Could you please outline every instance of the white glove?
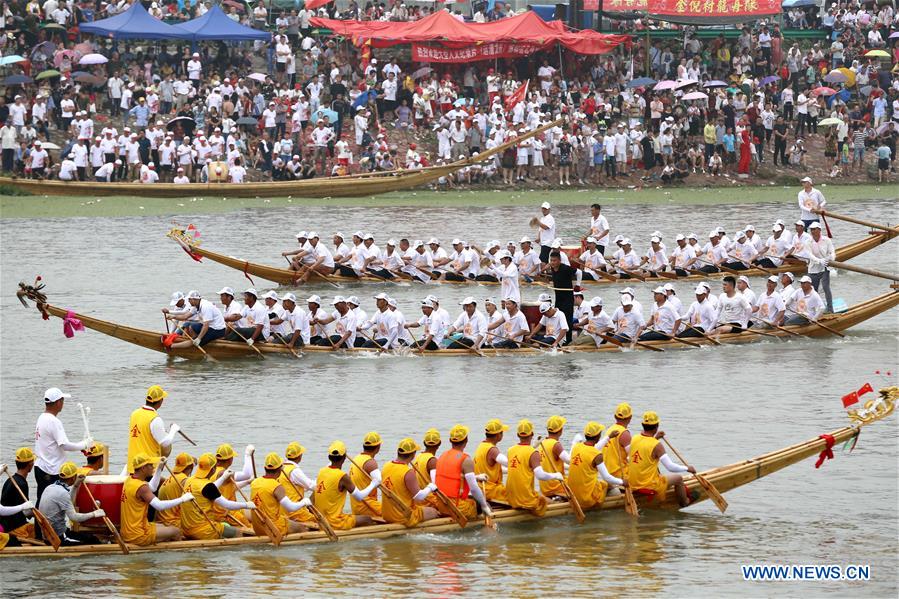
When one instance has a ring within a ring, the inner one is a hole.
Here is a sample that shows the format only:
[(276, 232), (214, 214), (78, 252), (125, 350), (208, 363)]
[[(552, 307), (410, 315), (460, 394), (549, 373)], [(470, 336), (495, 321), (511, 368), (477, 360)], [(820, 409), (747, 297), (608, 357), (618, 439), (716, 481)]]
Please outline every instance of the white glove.
[(186, 503), (191, 501), (195, 501), (195, 496), (191, 493), (185, 493), (180, 497), (181, 503)]
[(584, 441), (584, 436), (580, 433), (576, 433), (573, 438), (572, 441), (572, 445), (574, 445), (583, 441)]
[(564, 476), (560, 473), (553, 473), (553, 479), (559, 481), (564, 481)]
[(170, 432), (176, 434), (181, 430), (180, 426), (176, 424), (172, 424), (170, 428)]
[(436, 484), (432, 482), (433, 483), (429, 483), (426, 488), (432, 493), (436, 491), (438, 488)]
[(477, 474), (475, 477), (478, 482), (485, 482), (489, 479), (488, 478), (487, 474)]
[(158, 468), (162, 468), (167, 461), (167, 460), (166, 456), (160, 456), (158, 464)]
[(232, 478), (234, 475), (234, 471), (230, 468), (226, 470), (224, 474), (225, 474), (227, 478)]
[(23, 511), (28, 510), (33, 510), (35, 506), (34, 505), (31, 501), (25, 501), (21, 506)]
[(254, 345), (254, 341), (252, 338), (248, 338), (246, 342), (248, 345), (252, 346)]
[(492, 509), (488, 506), (485, 508), (484, 509), (484, 514), (489, 517), (492, 517), (493, 515)]
[(257, 507), (255, 503), (251, 502), (246, 502), (245, 504), (245, 508), (251, 510), (255, 510)]
[(824, 259), (820, 261), (820, 262), (822, 266), (826, 267), (828, 266), (830, 261), (826, 259)]
[(312, 504), (311, 500), (308, 498), (303, 498), (298, 504), (300, 507), (300, 509), (306, 508), (311, 506)]
[(104, 510), (100, 509), (93, 511), (92, 516), (94, 518), (102, 518), (106, 516), (106, 514)]
[(94, 440), (91, 436), (87, 436), (82, 442), (84, 445), (84, 449), (88, 449), (92, 447), (94, 444)]
[(194, 346), (199, 347), (201, 343), (201, 340), (198, 336), (197, 338), (194, 338), (192, 342)]
[(245, 455), (251, 455), (253, 454), (255, 450), (255, 446), (251, 444), (247, 445), (245, 451)]

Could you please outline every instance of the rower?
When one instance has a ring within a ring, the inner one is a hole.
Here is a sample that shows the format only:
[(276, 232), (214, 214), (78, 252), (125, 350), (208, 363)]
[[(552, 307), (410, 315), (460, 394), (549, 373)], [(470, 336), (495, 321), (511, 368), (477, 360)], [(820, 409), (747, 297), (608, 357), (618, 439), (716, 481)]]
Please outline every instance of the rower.
[[(501, 326), (505, 320), (505, 316), (502, 310), (499, 310), (496, 301), (492, 298), (489, 297), (484, 299), (485, 317), (487, 324), (487, 331), (490, 331), (497, 327)], [(490, 345), (490, 340), (485, 338), (485, 345)]]
[[(151, 506), (157, 513), (182, 505), (182, 516), (184, 512), (184, 505), (195, 500), (192, 493), (185, 493), (176, 499), (162, 501), (154, 493), (154, 489), (158, 487), (161, 476), (162, 462), (165, 458), (159, 458), (139, 453), (129, 460), (128, 467), (131, 473), (124, 483), (121, 500), (120, 530), (122, 538), (125, 542), (141, 546), (151, 545), (162, 542), (182, 540), (181, 529), (148, 521), (148, 510)], [(154, 467), (157, 463), (161, 464), (154, 475)]]
[(719, 301), (717, 296), (711, 293), (711, 288), (710, 284), (706, 281), (701, 281), (696, 285), (704, 287), (706, 294), (711, 305), (713, 309), (717, 311)]
[(543, 202), (541, 205), (541, 212), (542, 216), (537, 219), (537, 225), (538, 229), (537, 236), (537, 242), (540, 246), (540, 262), (547, 263), (549, 259), (552, 243), (556, 237), (556, 226), (554, 217), (551, 214), (551, 206), (549, 202)]
[(284, 331), (284, 327), (291, 332), (288, 334), (275, 335), (273, 339), (274, 343), (282, 343), (292, 348), (301, 347), (309, 343), (311, 334), (309, 318), (307, 313), (297, 304), (296, 296), (292, 293), (287, 292), (283, 295), (281, 300), (284, 311), (283, 321), (280, 325)]
[(393, 297), (388, 297), (387, 303), (389, 311), (393, 312), (397, 322), (397, 329), (398, 333), (397, 337), (397, 341), (399, 345), (408, 347), (412, 345), (413, 341), (406, 327), (406, 321), (405, 316), (402, 311), (398, 309), (397, 301)]
[(477, 308), (477, 301), (469, 295), (459, 303), (464, 309), (447, 331), (446, 337), (451, 337), (457, 332), (462, 334), (458, 337), (454, 338), (448, 347), (450, 349), (480, 348), (486, 339), (487, 323), (486, 318)]
[(479, 261), (480, 273), (475, 278), (476, 281), (498, 283), (504, 266), (500, 262), (499, 257), (502, 251), (498, 240), (491, 240), (486, 245), (486, 250), (483, 250), (472, 244), (472, 249), (481, 257)]
[(433, 260), (431, 254), (426, 248), (424, 242), (420, 240), (415, 240), (408, 251), (403, 257), (404, 265), (401, 270), (410, 276), (424, 282), (428, 282), (432, 280), (432, 273), (434, 270)]
[(677, 296), (675, 286), (671, 283), (666, 283), (662, 288), (666, 291), (667, 300), (671, 305), (674, 309), (676, 313), (680, 315), (683, 314), (683, 305), (681, 301)]
[(793, 295), (798, 292), (797, 288), (793, 287), (793, 283), (796, 277), (790, 272), (785, 272), (780, 275), (780, 282), (782, 286), (781, 290), (779, 292), (785, 304), (789, 302)]
[(692, 302), (683, 319), (687, 325), (677, 336), (682, 338), (693, 337), (703, 337), (705, 333), (711, 332), (715, 327), (717, 323), (717, 311), (712, 305), (708, 298), (708, 291), (706, 287), (700, 284), (695, 289), (696, 300)]
[(636, 294), (635, 290), (631, 287), (626, 287), (619, 291), (619, 295), (629, 295), (633, 306), (633, 310), (638, 313), (642, 318), (643, 314), (643, 308), (641, 303), (636, 298)]
[(297, 271), (301, 271), (303, 267), (303, 258), (308, 252), (310, 247), (309, 245), (306, 231), (299, 231), (296, 236), (297, 242), (300, 247), (296, 250), (282, 252), (282, 256), (290, 258), (290, 270)]
[(133, 473), (131, 466), (135, 457), (141, 454), (156, 458), (169, 455), (176, 435), (180, 430), (180, 426), (173, 423), (166, 433), (165, 424), (158, 413), (169, 394), (159, 385), (153, 385), (147, 389), (145, 404), (131, 413), (129, 421), (129, 437), (127, 462), (128, 474)]
[[(353, 247), (348, 249), (345, 253), (340, 252), (339, 246), (335, 252), (335, 263), (337, 271), (341, 276), (353, 278), (359, 278), (364, 270), (364, 253), (365, 247), (362, 243), (362, 238), (365, 234), (358, 230), (352, 237)], [(336, 255), (338, 253), (342, 254), (339, 256)]]
[[(432, 478), (438, 488), (459, 510), (468, 519), (474, 519), (477, 515), (478, 506), (488, 517), (492, 515), (492, 511), (478, 483), (487, 480), (487, 474), (476, 475), (474, 469), (474, 461), (464, 450), (468, 441), (469, 427), (457, 424), (450, 430), (449, 437), (452, 447), (435, 460), (434, 470)], [(437, 502), (437, 508), (441, 515), (450, 516), (450, 512), (442, 502)]]
[(314, 505), (325, 517), (335, 530), (349, 530), (357, 526), (363, 526), (373, 523), (369, 515), (347, 514), (343, 512), (348, 493), (356, 502), (362, 502), (372, 493), (376, 493), (377, 483), (372, 478), (364, 488), (356, 486), (349, 475), (343, 472), (342, 468), (346, 458), (346, 445), (340, 441), (335, 441), (328, 447), (328, 455), (329, 465), (320, 469), (317, 478), (313, 495)]
[(379, 259), (381, 269), (377, 274), (386, 278), (397, 278), (405, 264), (402, 258), (402, 254), (397, 251), (397, 242), (391, 238), (385, 243), (385, 250), (381, 252)]
[(395, 276), (384, 269), (382, 259), (382, 253), (379, 247), (374, 244), (374, 236), (370, 233), (366, 233), (363, 237), (363, 242), (360, 250), (362, 259), (362, 266), (361, 271), (371, 273), (378, 277), (387, 279), (391, 279)]
[(308, 255), (311, 261), (305, 265), (302, 275), (299, 280), (304, 282), (308, 280), (311, 273), (314, 272), (326, 275), (332, 274), (335, 269), (335, 264), (334, 257), (325, 245), (321, 243), (318, 233), (313, 231), (308, 233)]
[(65, 399), (71, 398), (71, 394), (65, 394), (59, 389), (54, 387), (46, 390), (44, 394), (45, 411), (37, 419), (35, 430), (35, 455), (34, 472), (37, 490), (36, 495), (36, 501), (39, 505), (44, 490), (59, 478), (59, 469), (65, 460), (65, 451), (81, 451), (93, 444), (93, 439), (89, 437), (77, 443), (70, 442), (66, 434), (62, 423), (58, 416), (64, 407)]
[(105, 444), (95, 441), (90, 447), (82, 451), (83, 455), (88, 459), (86, 465), (79, 468), (78, 474), (86, 476), (101, 473), (101, 470), (104, 466), (105, 458), (107, 451)]
[[(200, 293), (195, 290), (190, 290), (187, 296), (189, 304), (188, 311), (182, 314), (167, 314), (165, 319), (176, 321), (188, 321), (185, 331), (188, 335), (188, 339), (170, 345), (170, 349), (181, 349), (193, 346), (200, 347), (218, 339), (224, 338), (227, 332), (225, 319), (220, 309), (207, 300), (202, 299)], [(163, 336), (163, 344), (165, 345), (167, 336)]]
[[(280, 483), (283, 466), (283, 460), (276, 452), (267, 453), (264, 463), (265, 474), (261, 477), (253, 479), (250, 488), (251, 499), (258, 509), (272, 521), (282, 535), (290, 533), (303, 532), (308, 530), (306, 526), (287, 517), (289, 513), (296, 512), (312, 505), (311, 501), (307, 498), (295, 503), (289, 499), (284, 488)], [(259, 518), (253, 517), (252, 521), (253, 529), (257, 535), (264, 535), (268, 533), (260, 522)]]
[(185, 295), (181, 291), (172, 292), (169, 308), (163, 308), (162, 311), (164, 315), (183, 315), (188, 313), (189, 311)]
[(519, 309), (518, 302), (515, 298), (508, 297), (503, 300), (505, 308), (502, 321), (489, 326), (488, 331), (495, 331), (494, 335), (500, 335), (505, 338), (492, 337), (492, 344), (494, 348), (513, 349), (517, 349), (524, 338), (529, 332), (529, 328), (526, 317)]
[(590, 229), (586, 236), (588, 243), (590, 237), (593, 237), (600, 254), (604, 254), (605, 249), (608, 239), (610, 239), (609, 234), (610, 229), (608, 221), (605, 216), (601, 214), (601, 204), (595, 203), (591, 205), (591, 222)]
[(754, 318), (758, 321), (761, 321), (761, 327), (771, 327), (771, 325), (782, 325), (785, 314), (785, 304), (781, 295), (777, 290), (778, 278), (775, 274), (766, 279), (766, 288), (765, 292), (758, 296), (753, 307)]
[[(727, 261), (727, 251), (726, 247), (721, 241), (721, 232), (714, 230), (709, 233), (709, 241), (703, 248), (701, 253), (697, 254), (695, 260), (702, 264), (698, 270), (707, 273), (715, 273), (720, 272), (720, 265)], [(689, 262), (687, 266), (693, 266)]]
[(521, 293), (520, 292), (519, 269), (514, 262), (512, 254), (505, 250), (497, 252), (500, 265), (497, 269), (497, 275), (501, 285), (501, 297), (506, 298), (513, 298), (517, 304), (520, 302)]
[[(233, 472), (227, 468), (218, 473), (216, 467), (217, 459), (213, 454), (205, 453), (200, 456), (193, 476), (186, 477), (182, 483), (184, 492), (191, 495), (193, 502), (180, 508), (180, 528), (187, 539), (207, 539), (230, 538), (238, 536), (239, 530), (231, 523), (236, 522), (242, 527), (248, 527), (248, 519), (242, 514), (242, 510), (251, 510), (257, 508), (253, 502), (237, 501), (225, 497), (221, 487), (232, 482)], [(241, 514), (241, 519), (228, 522), (221, 518), (221, 514)]]
[(748, 322), (752, 312), (751, 305), (742, 294), (738, 293), (735, 286), (736, 282), (733, 276), (725, 276), (722, 283), (723, 291), (719, 296), (717, 326), (711, 334), (717, 336), (723, 333), (739, 333), (748, 328)]
[[(186, 487), (186, 481), (192, 474), (196, 461), (190, 454), (182, 452), (177, 455), (174, 466), (171, 468), (173, 475), (167, 478), (160, 487), (157, 494), (160, 500), (164, 501), (181, 497)], [(166, 526), (181, 527), (181, 505), (159, 512), (156, 516), (155, 521)]]
[[(356, 464), (351, 466), (349, 475), (352, 482), (357, 488), (363, 489), (369, 486), (370, 481), (376, 483), (365, 499), (351, 498), (352, 514), (382, 517), (382, 502), (378, 501), (378, 494), (376, 486), (382, 481), (382, 475), (375, 457), (381, 449), (381, 436), (373, 431), (366, 434), (363, 440), (363, 451), (352, 460)], [(359, 472), (360, 467), (364, 472)]]
[(325, 325), (319, 323), (328, 317), (322, 308), (321, 310), (322, 301), (320, 296), (314, 294), (306, 300), (308, 310), (307, 317), (310, 324), (310, 335), (308, 343), (314, 345), (319, 345), (322, 341), (328, 338)]
[(654, 301), (651, 312), (650, 319), (638, 331), (638, 341), (657, 341), (670, 339), (678, 333), (681, 325), (681, 317), (669, 302), (664, 287), (658, 286), (653, 291)]
[[(349, 248), (344, 242), (344, 238), (343, 234), (339, 232), (335, 232), (332, 237), (332, 241), (334, 245), (334, 249), (332, 253), (332, 258), (335, 264), (332, 274), (343, 274), (342, 270), (343, 270), (342, 264), (350, 259), (351, 255), (351, 252)], [(354, 272), (352, 276), (356, 276)]]
[[(357, 296), (348, 296), (346, 299), (348, 305), (356, 316), (357, 327), (357, 331), (359, 330), (359, 326), (368, 320), (368, 315), (366, 311), (360, 307), (360, 301)], [(360, 347), (364, 345), (365, 339), (361, 334), (356, 336), (355, 346)]]
[(792, 237), (790, 249), (786, 252), (785, 257), (788, 258), (793, 257), (792, 262), (796, 262), (797, 260), (808, 262), (808, 248), (812, 242), (811, 236), (805, 229), (805, 223), (800, 220), (794, 223), (795, 229), (795, 233)]
[(335, 309), (330, 315), (322, 319), (315, 320), (312, 324), (316, 324), (327, 325), (331, 323), (335, 323), (335, 333), (329, 337), (323, 338), (315, 345), (324, 346), (329, 346), (335, 349), (346, 348), (352, 348), (355, 346), (357, 326), (356, 315), (350, 308), (345, 298), (339, 295), (334, 297), (332, 304)]
[(449, 256), (444, 248), (441, 247), (438, 239), (433, 237), (428, 241), (428, 245), (432, 260), (433, 269), (432, 273), (434, 279), (440, 279), (450, 261)]
[(418, 321), (404, 324), (407, 330), (419, 327), (423, 327), (423, 337), (418, 341), (413, 343), (413, 347), (430, 351), (438, 350), (443, 339), (443, 327), (435, 314), (434, 308), (434, 304), (431, 300), (425, 299), (420, 303), (422, 316)]
[(628, 469), (627, 458), (631, 438), (631, 434), (628, 428), (632, 418), (632, 407), (626, 402), (621, 402), (616, 407), (614, 412), (615, 424), (609, 427), (606, 439), (609, 439), (602, 449), (604, 465), (611, 476), (621, 478), (626, 478)]
[(602, 277), (596, 273), (599, 271), (608, 272), (610, 268), (599, 248), (596, 238), (590, 236), (586, 238), (586, 245), (587, 249), (581, 253), (578, 259), (581, 264), (583, 273), (581, 278), (586, 278), (586, 280), (599, 281)]
[(527, 237), (523, 237), (520, 242), (520, 252), (516, 253), (515, 260), (520, 276), (528, 283), (532, 283), (535, 278), (539, 275), (542, 265), (539, 254), (533, 249), (531, 240)]
[(274, 342), (283, 342), (282, 340), (291, 337), (293, 332), (287, 321), (287, 312), (281, 303), (281, 299), (274, 290), (271, 290), (262, 297), (267, 311), (271, 333), (271, 340)]
[[(220, 489), (224, 498), (232, 502), (236, 502), (238, 489), (247, 485), (253, 478), (253, 455), (255, 449), (253, 445), (247, 445), (245, 449), (243, 468), (221, 484)], [(213, 478), (219, 476), (233, 465), (235, 453), (230, 444), (225, 443), (218, 446), (215, 454), (216, 460), (216, 470), (213, 474)], [(213, 519), (223, 522), (230, 518), (244, 526), (250, 527), (250, 522), (239, 509), (232, 511), (225, 510), (218, 504), (213, 507)]]
[(750, 281), (748, 277), (744, 275), (740, 275), (737, 279), (736, 287), (738, 292), (744, 296), (751, 306), (755, 305), (756, 301), (756, 294), (751, 288)]
[[(566, 419), (557, 415), (549, 417), (546, 426), (547, 438), (541, 441), (539, 446), (540, 464), (544, 471), (560, 473), (564, 479), (565, 471), (565, 465), (570, 462), (570, 455), (564, 448), (559, 440), (562, 434)], [(545, 497), (552, 498), (556, 497), (567, 498), (567, 494), (562, 484), (557, 480), (541, 480), (539, 484), (540, 490)]]
[(640, 267), (649, 275), (657, 276), (656, 273), (665, 270), (668, 263), (668, 259), (661, 245), (661, 237), (652, 236), (650, 240), (650, 247), (645, 255), (640, 258)]
[[(297, 442), (290, 442), (286, 448), (284, 458), (285, 458), (280, 481), (290, 501), (298, 502), (303, 499), (303, 491), (314, 491), (315, 482), (307, 476), (299, 466), (305, 452), (305, 448)], [(303, 523), (308, 523), (316, 519), (307, 508), (287, 515), (289, 519)]]
[[(664, 434), (659, 428), (659, 417), (654, 411), (648, 411), (643, 414), (642, 423), (643, 433), (631, 439), (628, 456), (628, 476), (630, 486), (637, 491), (646, 491), (654, 496), (655, 500), (661, 502), (664, 498), (669, 486), (673, 486), (680, 506), (687, 507), (695, 497), (689, 497), (681, 474), (687, 472), (695, 474), (695, 467), (679, 465), (670, 459), (661, 440)], [(670, 473), (662, 475), (658, 468), (660, 462)]]
[(759, 253), (747, 239), (745, 231), (738, 231), (735, 236), (735, 242), (732, 249), (729, 253), (728, 258), (723, 265), (731, 270), (748, 270)]
[(518, 444), (508, 448), (508, 474), (506, 484), (506, 491), (509, 505), (514, 508), (526, 510), (539, 517), (545, 516), (547, 505), (547, 498), (535, 492), (535, 478), (539, 481), (547, 481), (552, 480), (563, 481), (564, 477), (560, 472), (550, 473), (545, 472), (541, 465), (541, 453), (531, 445), (534, 435), (533, 424), (527, 419), (519, 421), (517, 428)]
[(396, 348), (399, 335), (399, 328), (398, 321), (394, 312), (390, 310), (388, 304), (389, 296), (382, 292), (375, 296), (377, 310), (367, 322), (360, 324), (359, 329), (363, 331), (374, 328), (373, 334), (362, 346), (368, 348), (376, 348), (380, 351)]
[(583, 442), (579, 442), (580, 435), (576, 436), (571, 452), (570, 469), (568, 477), (569, 487), (583, 510), (600, 507), (604, 501), (610, 484), (627, 487), (625, 481), (610, 474), (604, 462), (604, 456), (605, 448), (611, 439), (608, 435), (600, 438), (605, 427), (597, 422), (588, 422), (584, 429)]
[(258, 292), (252, 287), (244, 291), (244, 305), (239, 314), (224, 317), (227, 323), (237, 323), (231, 326), (232, 330), (225, 338), (230, 341), (241, 341), (246, 340), (247, 344), (252, 346), (257, 342), (261, 343), (266, 341), (270, 335), (270, 324), (267, 310), (264, 305), (258, 302)]
[(830, 270), (827, 265), (836, 258), (835, 250), (831, 238), (822, 234), (822, 229), (819, 222), (812, 222), (809, 231), (811, 240), (806, 242), (805, 253), (809, 262), (808, 269), (808, 274), (812, 280), (813, 287), (817, 293), (819, 286), (823, 284), (823, 289), (826, 301), (826, 312), (833, 313), (833, 300), (830, 285)]
[(675, 239), (676, 245), (668, 258), (669, 264), (677, 276), (681, 277), (688, 276), (690, 273), (687, 265), (692, 263), (696, 256), (696, 251), (694, 247), (688, 243), (686, 238), (682, 234), (678, 234)]
[(227, 322), (228, 318), (236, 314), (239, 318), (242, 308), (241, 302), (234, 302), (234, 290), (230, 287), (225, 286), (220, 290), (219, 294), (222, 305), (221, 311)]
[(576, 326), (582, 329), (582, 333), (573, 341), (573, 346), (590, 346), (597, 347), (606, 342), (599, 334), (603, 334), (607, 335), (611, 334), (614, 328), (613, 323), (608, 313), (603, 310), (603, 300), (599, 297), (595, 297), (590, 301), (583, 304), (587, 306), (589, 311), (583, 316)]
[[(422, 488), (433, 482), (437, 484), (437, 452), (441, 444), (441, 439), (439, 431), (435, 428), (431, 428), (426, 431), (423, 438), (423, 448), (413, 461), (419, 485)], [(434, 494), (428, 496), (426, 503), (439, 511), (439, 502)]]
[(755, 229), (754, 225), (750, 224), (743, 228), (745, 232), (747, 237), (747, 241), (752, 244), (757, 253), (761, 253), (765, 246), (765, 242), (760, 235), (757, 235)]
[(486, 499), (493, 502), (507, 504), (508, 499), (503, 481), (503, 466), (508, 467), (508, 460), (497, 446), (502, 440), (504, 432), (509, 430), (509, 426), (504, 424), (499, 419), (492, 419), (485, 425), (485, 439), (478, 446), (474, 455), (474, 470), (477, 475), (482, 475), (486, 477), (482, 482)]
[(403, 504), (411, 509), (411, 514), (406, 518), (392, 500), (382, 502), (383, 519), (389, 523), (398, 523), (410, 528), (423, 521), (439, 517), (437, 510), (432, 507), (418, 505), (426, 500), (429, 495), (438, 488), (434, 483), (430, 483), (423, 488), (420, 488), (415, 472), (409, 465), (420, 448), (412, 438), (407, 438), (400, 441), (395, 459), (385, 464), (383, 471), (383, 484), (393, 492)]
[(783, 225), (776, 223), (772, 227), (772, 234), (767, 240), (764, 247), (756, 258), (756, 263), (763, 268), (777, 268), (781, 266), (784, 257), (790, 248), (790, 240), (789, 236), (785, 234)]
[(532, 329), (525, 339), (525, 341), (529, 341), (533, 340), (551, 347), (556, 347), (560, 345), (569, 331), (569, 327), (565, 315), (558, 309), (548, 302), (544, 302), (539, 307), (541, 317), (539, 321), (533, 325)]
[(826, 200), (821, 192), (813, 186), (811, 177), (804, 177), (801, 181), (803, 188), (798, 193), (797, 198), (800, 211), (800, 218), (806, 226), (810, 226), (815, 222), (819, 222), (819, 217), (816, 211), (824, 211), (826, 204)]
[(78, 475), (78, 467), (72, 462), (66, 462), (60, 467), (58, 480), (46, 488), (38, 505), (39, 510), (48, 520), (64, 546), (91, 544), (99, 544), (97, 537), (92, 534), (70, 530), (67, 525), (68, 520), (81, 523), (94, 518), (101, 518), (105, 516), (105, 510), (97, 509), (91, 512), (81, 513), (76, 512), (73, 502), (84, 479), (83, 475)]
[(440, 307), (439, 298), (431, 294), (424, 299), (431, 301), (434, 305), (435, 322), (439, 320), (443, 329), (444, 338), (452, 320), (450, 314), (446, 309)]
[(622, 294), (619, 301), (621, 305), (614, 311), (611, 318), (615, 327), (613, 337), (618, 341), (622, 343), (631, 343), (637, 340), (639, 330), (646, 324), (642, 315), (634, 310), (633, 301), (632, 297), (628, 294)]
[[(29, 501), (23, 502), (22, 493), (27, 498), (29, 494), (28, 476), (34, 467), (35, 455), (30, 447), (21, 447), (15, 451), (15, 461), (16, 471), (9, 474), (10, 478), (4, 481), (0, 498), (0, 528), (8, 534), (16, 538), (15, 545), (20, 538), (35, 538), (35, 525), (27, 520), (32, 514), (33, 504)], [(16, 485), (21, 490), (22, 494), (16, 491)]]
[(620, 256), (616, 262), (618, 275), (619, 279), (629, 279), (634, 276), (625, 271), (633, 271), (640, 267), (641, 260), (632, 247), (630, 238), (624, 238), (621, 243), (622, 243)]
[(452, 240), (453, 253), (449, 257), (449, 262), (446, 269), (442, 273), (441, 280), (445, 281), (462, 282), (476, 277), (478, 270), (478, 262), (477, 255), (472, 251), (467, 243), (457, 238)]
[(825, 306), (819, 294), (814, 290), (812, 280), (810, 276), (806, 275), (800, 278), (800, 287), (785, 303), (785, 308), (788, 315), (784, 323), (787, 325), (800, 325), (807, 324), (818, 319), (824, 312)]

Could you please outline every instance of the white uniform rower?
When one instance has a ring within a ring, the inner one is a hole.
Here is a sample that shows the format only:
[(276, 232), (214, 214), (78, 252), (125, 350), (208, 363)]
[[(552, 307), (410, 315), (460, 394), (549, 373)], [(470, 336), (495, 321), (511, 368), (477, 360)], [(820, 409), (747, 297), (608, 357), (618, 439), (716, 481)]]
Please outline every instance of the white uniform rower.
[(603, 308), (603, 300), (599, 297), (595, 297), (589, 301), (585, 301), (584, 304), (587, 308), (587, 312), (585, 316), (581, 318), (578, 324), (582, 329), (582, 333), (573, 341), (573, 345), (592, 345), (597, 347), (606, 342), (599, 334), (609, 335), (614, 332), (614, 324), (611, 317)]
[(786, 314), (785, 324), (790, 325), (808, 324), (811, 321), (815, 321), (824, 313), (825, 305), (819, 294), (814, 290), (811, 277), (806, 275), (800, 278), (800, 288), (796, 290), (785, 304)]
[(581, 263), (581, 268), (584, 275), (588, 275), (590, 280), (598, 281), (603, 278), (596, 272), (599, 271), (607, 272), (609, 268), (608, 264), (598, 246), (598, 240), (592, 236), (588, 236), (586, 240), (587, 249), (581, 253), (578, 259)]
[(695, 292), (696, 300), (692, 302), (683, 320), (685, 324), (685, 330), (678, 336), (685, 337), (701, 337), (703, 332), (707, 334), (714, 330), (717, 323), (717, 311), (708, 299), (709, 293), (705, 286), (700, 284), (696, 287)]
[(682, 234), (678, 234), (675, 239), (676, 243), (675, 247), (673, 248), (669, 257), (669, 265), (673, 268), (675, 273), (679, 276), (686, 276), (690, 274), (687, 268), (687, 264), (694, 260), (696, 256), (696, 251), (694, 247), (688, 243), (686, 238)]
[(63, 393), (60, 389), (54, 387), (47, 389), (44, 393), (44, 412), (38, 417), (35, 428), (35, 460), (34, 473), (37, 485), (37, 498), (35, 502), (39, 503), (44, 490), (58, 479), (60, 468), (66, 460), (66, 452), (81, 451), (93, 445), (93, 438), (87, 437), (78, 443), (69, 441), (62, 423), (58, 416), (64, 407), (65, 399), (71, 398), (70, 394)]
[(728, 333), (738, 333), (747, 328), (749, 319), (752, 313), (752, 307), (743, 295), (737, 291), (733, 277), (725, 277), (723, 283), (724, 291), (718, 297), (718, 313), (715, 334)]
[(456, 333), (461, 333), (460, 337), (452, 341), (448, 348), (455, 349), (463, 349), (471, 347), (480, 348), (486, 340), (487, 322), (482, 312), (477, 309), (477, 303), (475, 299), (469, 296), (459, 303), (464, 309), (447, 331), (448, 337)]
[(363, 346), (372, 348), (385, 349), (392, 349), (398, 347), (399, 331), (398, 321), (394, 312), (390, 310), (388, 305), (389, 295), (380, 292), (375, 298), (377, 305), (377, 310), (368, 320), (359, 327), (363, 332), (373, 329), (372, 333), (363, 333), (367, 340)]
[(500, 264), (498, 270), (498, 276), (501, 286), (501, 297), (513, 299), (518, 305), (521, 300), (519, 273), (518, 266), (514, 263), (512, 255), (506, 250), (501, 250), (497, 252)]
[(782, 295), (777, 291), (778, 277), (773, 275), (766, 280), (766, 290), (756, 298), (753, 308), (753, 319), (762, 326), (767, 326), (772, 323), (778, 325), (782, 323), (785, 315), (785, 306)]

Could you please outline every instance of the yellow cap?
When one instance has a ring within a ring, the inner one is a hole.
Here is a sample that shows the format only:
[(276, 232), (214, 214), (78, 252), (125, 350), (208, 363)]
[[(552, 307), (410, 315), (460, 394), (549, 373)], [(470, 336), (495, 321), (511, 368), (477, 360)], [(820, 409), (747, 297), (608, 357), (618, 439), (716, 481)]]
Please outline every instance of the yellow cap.
[(299, 457), (305, 453), (305, 448), (297, 442), (291, 442), (287, 447), (285, 451), (285, 457), (291, 460), (295, 459)]
[(509, 426), (503, 423), (498, 419), (492, 419), (488, 421), (485, 427), (485, 432), (492, 435), (507, 431), (509, 430)]
[(657, 413), (653, 411), (648, 411), (643, 414), (642, 424), (647, 425), (658, 425), (660, 421), (659, 417)]
[(267, 454), (264, 461), (264, 465), (265, 469), (270, 470), (275, 470), (279, 468), (283, 465), (283, 460), (276, 452), (272, 452)]
[(419, 450), (420, 448), (415, 441), (411, 438), (405, 438), (399, 442), (398, 447), (398, 453), (402, 455), (407, 455), (412, 454)]
[(99, 442), (94, 442), (94, 444), (87, 449), (81, 452), (87, 457), (94, 457), (102, 455), (107, 447), (103, 443)]
[(78, 467), (72, 462), (66, 462), (60, 467), (59, 474), (60, 479), (68, 479), (76, 476), (78, 472)]
[(216, 459), (214, 455), (210, 453), (204, 453), (199, 457), (195, 474), (196, 478), (206, 478), (215, 466), (216, 464)]
[(235, 454), (234, 450), (230, 444), (224, 443), (226, 444), (222, 444), (217, 448), (215, 456), (218, 460), (225, 460), (233, 458)]
[(587, 423), (584, 429), (584, 435), (587, 437), (594, 437), (598, 436), (602, 433), (605, 428), (604, 425), (593, 421)]
[(621, 402), (616, 408), (614, 414), (615, 418), (622, 419), (626, 419), (632, 417), (632, 409), (630, 405), (626, 402)]
[(147, 391), (147, 400), (154, 403), (161, 401), (168, 396), (168, 393), (162, 389), (162, 387), (158, 385), (154, 385), (149, 387)]
[(136, 471), (137, 470), (149, 464), (154, 464), (158, 463), (159, 459), (158, 457), (151, 457), (144, 453), (139, 453), (133, 457), (131, 462), (132, 470)]
[(34, 453), (30, 447), (22, 447), (17, 449), (15, 453), (15, 461), (20, 462), (30, 462), (34, 461), (35, 457)]
[(441, 444), (441, 439), (439, 431), (434, 428), (432, 428), (425, 432), (423, 439), (424, 446), (435, 446)]
[(546, 425), (548, 432), (553, 433), (561, 431), (567, 421), (564, 417), (558, 415), (554, 415), (549, 418)]
[(179, 453), (176, 458), (174, 467), (172, 469), (174, 473), (180, 473), (189, 467), (195, 464), (194, 459), (190, 454), (186, 453)]
[(532, 436), (534, 431), (533, 425), (528, 419), (523, 419), (518, 422), (517, 427), (517, 432), (518, 436), (523, 437)]
[(468, 436), (470, 429), (466, 426), (460, 424), (456, 424), (450, 431), (449, 436), (451, 442), (460, 442), (465, 440)]
[(381, 439), (380, 435), (376, 432), (373, 431), (366, 434), (363, 441), (363, 447), (376, 447), (381, 445)]
[(328, 456), (341, 457), (346, 455), (347, 451), (345, 444), (341, 441), (335, 441), (329, 446), (328, 451)]

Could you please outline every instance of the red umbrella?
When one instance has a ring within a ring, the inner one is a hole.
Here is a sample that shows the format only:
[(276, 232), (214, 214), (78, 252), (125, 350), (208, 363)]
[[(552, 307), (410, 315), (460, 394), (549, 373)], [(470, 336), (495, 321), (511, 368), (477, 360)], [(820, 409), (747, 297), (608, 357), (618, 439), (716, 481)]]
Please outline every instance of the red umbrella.
[(831, 96), (837, 93), (837, 90), (824, 86), (813, 89), (812, 92), (814, 95), (818, 95)]
[(223, 4), (236, 8), (239, 12), (243, 12), (245, 7), (244, 6), (244, 5), (233, 0), (224, 0)]
[(65, 58), (67, 58), (72, 61), (76, 60), (75, 59), (75, 52), (71, 50), (62, 50), (55, 53), (53, 62), (56, 67), (60, 66)]

